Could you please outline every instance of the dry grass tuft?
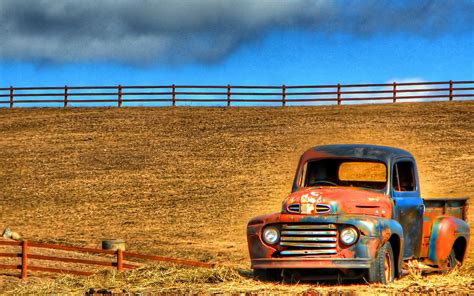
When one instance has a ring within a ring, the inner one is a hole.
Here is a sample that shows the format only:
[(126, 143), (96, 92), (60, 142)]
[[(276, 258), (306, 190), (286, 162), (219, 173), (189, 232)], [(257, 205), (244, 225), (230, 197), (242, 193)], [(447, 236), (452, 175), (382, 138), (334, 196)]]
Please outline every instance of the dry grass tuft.
[(407, 262), (408, 275), (406, 276), (408, 277), (412, 280), (416, 281), (421, 280), (422, 276), (422, 271), (421, 271), (419, 262), (416, 260), (411, 260)]
[(95, 291), (128, 292), (167, 292), (204, 291), (206, 286), (215, 286), (223, 283), (238, 282), (245, 281), (245, 278), (235, 269), (227, 267), (220, 267), (211, 269), (207, 268), (201, 268), (183, 267), (170, 264), (153, 264), (133, 270), (128, 270), (118, 274), (115, 270), (103, 270), (89, 277), (80, 277), (68, 275), (62, 275), (53, 280), (46, 279), (25, 285), (22, 285), (12, 290), (8, 291), (9, 294), (29, 294), (33, 293), (38, 294), (75, 293), (81, 294), (92, 289)]
[(362, 282), (357, 284), (344, 284), (307, 282), (295, 284), (277, 283), (264, 283), (252, 280), (250, 270), (241, 270), (229, 267), (220, 267), (211, 269), (203, 268), (184, 267), (166, 263), (149, 265), (138, 269), (117, 273), (112, 270), (103, 270), (90, 277), (60, 276), (53, 280), (49, 279), (35, 280), (25, 285), (20, 285), (13, 289), (5, 292), (12, 295), (25, 294), (82, 294), (89, 291), (96, 291), (119, 293), (177, 293), (181, 294), (192, 293), (253, 293), (257, 294), (269, 292), (284, 294), (324, 295), (397, 295), (401, 293), (414, 294), (442, 294), (471, 295), (474, 291), (474, 265), (469, 261), (467, 264), (446, 275), (434, 274), (423, 276), (416, 273), (417, 279), (410, 275), (403, 278), (390, 285), (381, 285), (377, 284), (367, 285)]
[(406, 292), (412, 294), (420, 294), (431, 295), (435, 294), (454, 295), (473, 295), (474, 291), (474, 264), (469, 260), (465, 265), (458, 267), (453, 271), (447, 274), (434, 273), (427, 275), (421, 275), (420, 271), (405, 277), (391, 285), (390, 290), (394, 292)]

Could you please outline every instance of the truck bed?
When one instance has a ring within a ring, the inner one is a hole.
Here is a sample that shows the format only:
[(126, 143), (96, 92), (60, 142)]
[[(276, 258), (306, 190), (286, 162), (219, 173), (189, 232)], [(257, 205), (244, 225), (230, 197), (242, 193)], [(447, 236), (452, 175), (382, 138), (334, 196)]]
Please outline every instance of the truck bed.
[(424, 218), (429, 217), (434, 217), (444, 215), (451, 216), (467, 221), (467, 207), (468, 197), (462, 197), (460, 198), (423, 198), (425, 209)]
[(431, 236), (432, 226), (435, 220), (441, 216), (451, 216), (467, 221), (468, 197), (462, 197), (458, 198), (423, 198), (425, 209), (423, 217), (423, 230), (422, 237), (421, 252), (420, 256), (425, 258), (428, 254), (428, 248)]

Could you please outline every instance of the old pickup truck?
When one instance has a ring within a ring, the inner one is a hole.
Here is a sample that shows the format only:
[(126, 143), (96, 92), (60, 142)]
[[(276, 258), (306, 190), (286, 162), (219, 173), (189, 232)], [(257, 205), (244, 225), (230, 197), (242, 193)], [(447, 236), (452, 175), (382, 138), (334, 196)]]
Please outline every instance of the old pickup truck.
[(464, 261), (469, 240), (469, 226), (467, 222), (467, 198), (424, 199), (420, 198), (420, 187), (415, 159), (409, 152), (395, 148), (371, 145), (327, 145), (310, 148), (300, 158), (291, 194), (283, 200), (281, 212), (252, 218), (247, 225), (247, 237), (252, 269), (256, 278), (262, 280), (276, 280), (289, 275), (305, 279), (364, 278), (369, 282), (389, 283), (403, 274), (403, 262), (414, 259), (435, 270), (448, 271)]

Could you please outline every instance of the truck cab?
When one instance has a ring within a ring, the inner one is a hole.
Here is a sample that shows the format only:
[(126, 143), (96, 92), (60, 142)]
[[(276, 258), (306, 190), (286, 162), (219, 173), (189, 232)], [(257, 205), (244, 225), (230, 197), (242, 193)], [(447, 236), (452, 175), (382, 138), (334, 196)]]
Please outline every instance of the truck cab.
[(408, 152), (398, 148), (370, 145), (327, 145), (310, 148), (301, 156), (294, 179), (291, 194), (283, 200), (281, 212), (252, 218), (247, 225), (247, 236), (252, 268), (257, 279), (275, 279), (290, 274), (305, 278), (325, 279), (329, 277), (346, 277), (351, 278), (364, 277), (370, 282), (388, 283), (402, 275), (403, 261), (416, 258), (434, 269), (447, 270), (464, 261), (469, 239), (469, 227), (467, 223), (466, 198), (432, 199), (421, 199), (416, 159)]

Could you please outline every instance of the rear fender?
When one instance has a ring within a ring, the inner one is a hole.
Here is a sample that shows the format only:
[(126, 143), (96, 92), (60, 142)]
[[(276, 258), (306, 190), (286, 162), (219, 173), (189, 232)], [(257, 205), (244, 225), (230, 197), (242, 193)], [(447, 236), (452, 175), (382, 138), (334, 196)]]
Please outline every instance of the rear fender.
[[(428, 257), (430, 261), (442, 268), (444, 268), (454, 243), (459, 237), (463, 237), (467, 241), (469, 241), (469, 225), (463, 220), (450, 216), (440, 216), (433, 222), (429, 246)], [(462, 258), (461, 263), (464, 258)]]

